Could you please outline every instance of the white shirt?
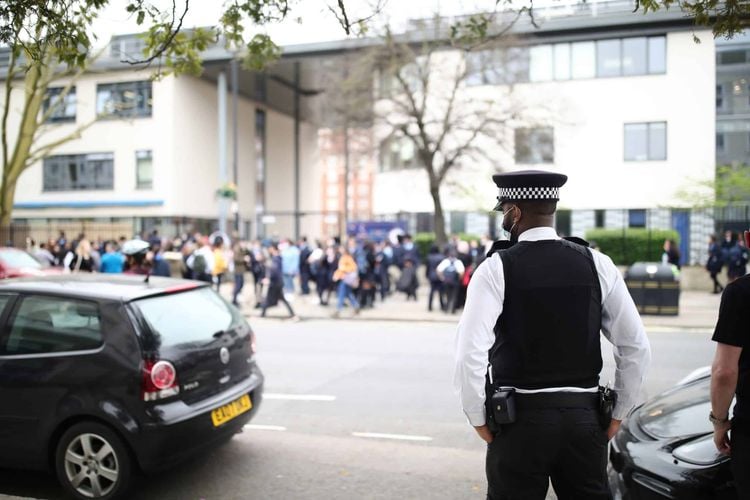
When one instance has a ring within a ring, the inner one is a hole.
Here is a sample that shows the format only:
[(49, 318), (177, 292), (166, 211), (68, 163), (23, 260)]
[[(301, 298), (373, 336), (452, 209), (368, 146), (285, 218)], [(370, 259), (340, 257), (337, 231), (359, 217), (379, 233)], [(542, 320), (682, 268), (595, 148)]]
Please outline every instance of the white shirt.
[[(480, 426), (486, 424), (485, 407), (485, 377), (488, 366), (488, 353), (495, 341), (494, 327), (503, 310), (505, 285), (502, 262), (499, 254), (494, 254), (477, 268), (469, 284), (465, 306), (458, 326), (456, 342), (456, 368), (454, 378), (454, 385), (459, 395), (463, 410), (472, 426)], [(623, 419), (636, 403), (646, 370), (650, 362), (650, 346), (640, 317), (619, 271), (609, 257), (597, 251), (591, 251), (601, 286), (602, 296), (602, 334), (613, 344), (616, 367), (614, 387), (618, 397), (613, 413), (614, 419)], [(559, 239), (554, 229), (549, 227), (536, 227), (519, 234), (519, 241), (533, 241)], [(555, 387), (533, 391), (522, 391), (518, 392), (581, 391), (596, 391), (596, 388)]]
[(465, 267), (462, 262), (458, 259), (454, 257), (449, 257), (442, 260), (438, 265), (435, 271), (441, 276), (445, 271), (452, 263), (459, 277), (463, 276), (465, 271)]

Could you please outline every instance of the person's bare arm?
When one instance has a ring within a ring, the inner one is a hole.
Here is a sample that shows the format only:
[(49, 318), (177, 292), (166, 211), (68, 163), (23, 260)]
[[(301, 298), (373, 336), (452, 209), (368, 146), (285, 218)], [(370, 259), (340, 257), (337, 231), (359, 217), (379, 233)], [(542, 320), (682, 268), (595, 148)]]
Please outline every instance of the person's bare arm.
[(730, 451), (730, 445), (728, 437), (728, 432), (730, 428), (729, 415), (729, 409), (736, 390), (738, 374), (739, 359), (743, 348), (722, 343), (718, 343), (712, 367), (711, 378), (711, 406), (713, 415), (717, 418), (726, 421), (721, 423), (714, 423), (714, 441), (718, 450), (727, 455)]

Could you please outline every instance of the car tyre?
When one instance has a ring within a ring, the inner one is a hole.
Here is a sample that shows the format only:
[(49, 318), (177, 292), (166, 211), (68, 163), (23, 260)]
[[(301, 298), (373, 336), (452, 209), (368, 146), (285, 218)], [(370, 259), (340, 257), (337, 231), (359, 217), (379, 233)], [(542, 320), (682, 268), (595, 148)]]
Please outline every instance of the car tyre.
[(132, 459), (122, 439), (110, 428), (95, 422), (81, 422), (70, 427), (62, 436), (58, 442), (55, 455), (55, 467), (58, 479), (68, 495), (77, 499), (113, 500), (124, 496), (130, 484), (133, 467)]

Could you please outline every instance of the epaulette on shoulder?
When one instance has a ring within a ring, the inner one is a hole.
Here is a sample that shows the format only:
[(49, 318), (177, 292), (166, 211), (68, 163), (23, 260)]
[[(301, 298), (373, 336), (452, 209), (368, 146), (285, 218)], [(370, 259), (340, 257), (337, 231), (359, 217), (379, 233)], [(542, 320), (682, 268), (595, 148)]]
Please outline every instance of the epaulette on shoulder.
[(492, 246), (485, 257), (489, 258), (495, 253), (511, 248), (515, 244), (508, 240), (498, 240), (494, 241)]
[(570, 242), (586, 247), (590, 247), (590, 246), (589, 242), (581, 238), (575, 237), (564, 237), (563, 239)]

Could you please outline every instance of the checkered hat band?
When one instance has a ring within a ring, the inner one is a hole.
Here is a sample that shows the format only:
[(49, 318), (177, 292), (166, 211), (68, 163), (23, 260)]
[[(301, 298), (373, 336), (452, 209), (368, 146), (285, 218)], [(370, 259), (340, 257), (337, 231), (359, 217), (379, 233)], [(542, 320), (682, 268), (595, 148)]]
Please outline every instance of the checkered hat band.
[(500, 199), (525, 200), (559, 200), (559, 187), (519, 187), (517, 188), (499, 188), (499, 195)]

